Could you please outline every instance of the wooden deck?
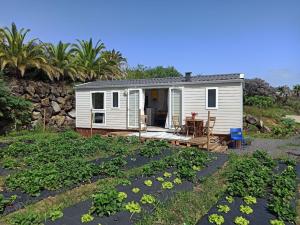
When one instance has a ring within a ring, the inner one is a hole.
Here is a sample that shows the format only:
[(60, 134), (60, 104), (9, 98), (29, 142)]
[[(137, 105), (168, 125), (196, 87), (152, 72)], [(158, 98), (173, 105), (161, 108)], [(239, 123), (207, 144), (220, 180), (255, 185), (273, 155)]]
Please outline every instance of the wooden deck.
[[(172, 144), (175, 145), (180, 146), (193, 147), (197, 147), (201, 149), (206, 149), (207, 151), (207, 139), (206, 135), (201, 137), (192, 138), (188, 140), (173, 140), (162, 138), (156, 137), (158, 138), (153, 137), (149, 138), (145, 137), (142, 137), (143, 140), (149, 139), (166, 140)], [(221, 145), (220, 143), (214, 142), (216, 143), (210, 143), (209, 146), (209, 151), (216, 152), (225, 152), (228, 150), (228, 146), (226, 145)], [(107, 135), (110, 136), (127, 136), (133, 133), (134, 132), (111, 132)]]

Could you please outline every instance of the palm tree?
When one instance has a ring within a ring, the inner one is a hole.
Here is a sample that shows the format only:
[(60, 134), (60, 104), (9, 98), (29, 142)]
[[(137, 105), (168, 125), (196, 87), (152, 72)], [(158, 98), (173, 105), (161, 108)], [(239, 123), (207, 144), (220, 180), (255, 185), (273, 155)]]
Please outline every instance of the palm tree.
[(298, 84), (293, 87), (293, 91), (297, 97), (300, 97), (300, 84)]
[(99, 41), (94, 46), (93, 43), (92, 39), (88, 40), (90, 41), (81, 40), (77, 40), (77, 44), (73, 44), (72, 52), (74, 52), (76, 56), (75, 62), (78, 68), (80, 74), (85, 77), (85, 79), (89, 80), (93, 80), (99, 78), (101, 78), (101, 54), (105, 48), (104, 44)]
[(68, 43), (64, 43), (60, 41), (57, 45), (51, 44), (45, 44), (45, 48), (48, 56), (50, 64), (57, 68), (57, 77), (70, 77), (73, 81), (77, 79), (82, 79), (82, 77), (79, 77), (77, 71), (75, 61), (74, 59), (75, 57), (70, 47), (71, 45)]
[(125, 66), (127, 62), (126, 58), (124, 58), (120, 52), (113, 49), (112, 51), (104, 51), (101, 56), (102, 60), (102, 68), (103, 66), (102, 72), (104, 76), (104, 78), (109, 79), (119, 79), (125, 76)]
[(291, 91), (289, 87), (285, 85), (286, 86), (281, 86), (277, 87), (277, 89), (279, 96), (283, 101), (285, 103), (287, 102), (288, 98), (291, 94)]
[(0, 69), (8, 68), (14, 74), (19, 77), (23, 77), (27, 69), (35, 68), (43, 70), (48, 76), (51, 80), (55, 75), (56, 69), (51, 66), (48, 62), (43, 51), (42, 45), (35, 39), (29, 40), (26, 44), (25, 40), (26, 36), (30, 30), (22, 28), (19, 31), (13, 22), (10, 28), (6, 27), (4, 28), (0, 28), (0, 33), (4, 38), (0, 46), (0, 63), (1, 61)]

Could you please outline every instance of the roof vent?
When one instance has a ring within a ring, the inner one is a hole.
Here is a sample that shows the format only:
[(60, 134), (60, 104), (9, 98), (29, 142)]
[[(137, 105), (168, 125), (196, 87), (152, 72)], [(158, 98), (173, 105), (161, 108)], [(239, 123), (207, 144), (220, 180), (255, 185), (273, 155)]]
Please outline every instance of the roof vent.
[(191, 80), (191, 76), (192, 72), (186, 72), (185, 75), (185, 80), (186, 82), (190, 82)]

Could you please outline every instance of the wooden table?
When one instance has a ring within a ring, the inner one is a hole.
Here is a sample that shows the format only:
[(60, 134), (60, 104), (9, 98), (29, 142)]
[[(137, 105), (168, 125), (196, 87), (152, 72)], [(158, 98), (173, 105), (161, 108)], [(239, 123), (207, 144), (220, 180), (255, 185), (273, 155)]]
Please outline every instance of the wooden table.
[(203, 134), (203, 122), (205, 122), (201, 119), (194, 118), (196, 119), (188, 118), (186, 118), (185, 120), (186, 126), (191, 126), (195, 129), (192, 130), (194, 130), (193, 135), (195, 137), (201, 137)]

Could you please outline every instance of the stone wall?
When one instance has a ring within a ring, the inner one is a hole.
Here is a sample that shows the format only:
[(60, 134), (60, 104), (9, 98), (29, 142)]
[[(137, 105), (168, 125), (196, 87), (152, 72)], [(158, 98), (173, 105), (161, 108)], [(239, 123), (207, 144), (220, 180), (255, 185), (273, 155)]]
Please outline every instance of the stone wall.
[(33, 106), (32, 111), (32, 125), (35, 126), (38, 122), (43, 123), (44, 117), (47, 125), (56, 128), (75, 127), (75, 96), (73, 86), (75, 85), (65, 82), (49, 82), (37, 81), (21, 79), (9, 79), (7, 81), (10, 87), (11, 92), (16, 96), (20, 96), (32, 102)]

